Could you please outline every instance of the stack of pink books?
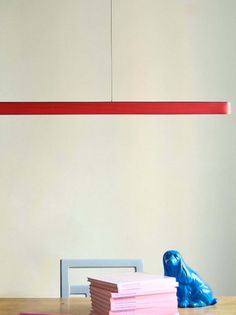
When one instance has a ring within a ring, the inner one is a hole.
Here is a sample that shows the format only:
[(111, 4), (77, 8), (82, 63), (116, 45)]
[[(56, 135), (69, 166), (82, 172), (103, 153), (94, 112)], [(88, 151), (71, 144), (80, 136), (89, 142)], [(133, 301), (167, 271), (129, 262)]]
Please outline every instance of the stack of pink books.
[(176, 289), (178, 285), (175, 278), (135, 272), (134, 273), (115, 275), (109, 275), (91, 278), (87, 278), (90, 283), (90, 290), (92, 306), (91, 314), (96, 315), (174, 315), (178, 314)]

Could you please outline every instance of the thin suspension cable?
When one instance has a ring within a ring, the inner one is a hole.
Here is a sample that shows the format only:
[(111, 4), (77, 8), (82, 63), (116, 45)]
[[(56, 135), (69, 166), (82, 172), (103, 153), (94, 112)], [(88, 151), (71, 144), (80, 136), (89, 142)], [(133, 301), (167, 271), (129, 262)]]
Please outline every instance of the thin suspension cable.
[(111, 101), (113, 101), (113, 0), (111, 0), (110, 7), (110, 14), (111, 12), (110, 23), (110, 53), (111, 65), (110, 63), (111, 71), (111, 84), (110, 88), (111, 90)]

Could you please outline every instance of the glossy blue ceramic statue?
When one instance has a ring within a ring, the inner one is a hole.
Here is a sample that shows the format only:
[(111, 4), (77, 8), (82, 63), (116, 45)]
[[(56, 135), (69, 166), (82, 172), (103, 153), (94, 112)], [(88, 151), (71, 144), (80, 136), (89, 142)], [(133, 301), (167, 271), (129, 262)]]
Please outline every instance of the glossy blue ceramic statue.
[(181, 255), (178, 251), (174, 250), (169, 250), (164, 254), (163, 258), (164, 272), (165, 276), (175, 277), (177, 282), (179, 283), (179, 287), (177, 289), (178, 306), (183, 308), (188, 307), (201, 307), (217, 303), (217, 299), (213, 297), (213, 293), (211, 289), (202, 279), (196, 272), (186, 265)]

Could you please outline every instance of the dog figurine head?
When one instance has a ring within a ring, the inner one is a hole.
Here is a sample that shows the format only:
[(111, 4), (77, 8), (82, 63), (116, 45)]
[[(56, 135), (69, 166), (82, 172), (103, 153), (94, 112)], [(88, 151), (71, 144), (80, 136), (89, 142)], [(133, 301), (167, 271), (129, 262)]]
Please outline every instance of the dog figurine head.
[(178, 251), (174, 250), (170, 250), (166, 252), (163, 257), (163, 263), (166, 277), (167, 276), (171, 276), (175, 277), (178, 272), (180, 271), (183, 266), (183, 261), (182, 257)]

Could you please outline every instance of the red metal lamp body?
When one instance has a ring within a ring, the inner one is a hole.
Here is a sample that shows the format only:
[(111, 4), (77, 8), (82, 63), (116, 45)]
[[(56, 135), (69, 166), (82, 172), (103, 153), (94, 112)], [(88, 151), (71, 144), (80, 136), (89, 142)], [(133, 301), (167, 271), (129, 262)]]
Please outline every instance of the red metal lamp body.
[(191, 102), (187, 101), (165, 102), (114, 102), (116, 101), (108, 102), (50, 102), (46, 102), (0, 102), (0, 115), (100, 115), (120, 115), (127, 114), (131, 115), (135, 114), (150, 115), (167, 115), (190, 114), (230, 114), (230, 102), (197, 102), (195, 101)]

